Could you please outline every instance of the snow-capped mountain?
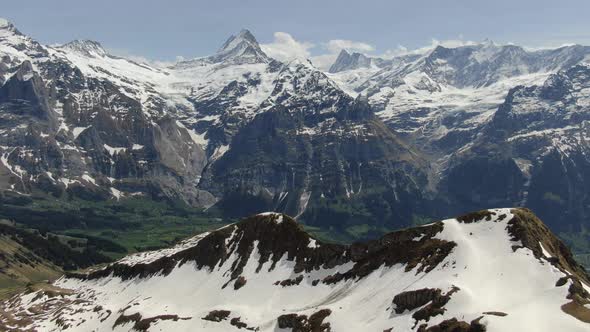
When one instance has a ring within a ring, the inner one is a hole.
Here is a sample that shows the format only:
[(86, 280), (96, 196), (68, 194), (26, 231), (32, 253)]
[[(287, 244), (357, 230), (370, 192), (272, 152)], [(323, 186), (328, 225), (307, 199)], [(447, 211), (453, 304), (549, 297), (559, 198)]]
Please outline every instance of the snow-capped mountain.
[(245, 30), (230, 38), (214, 56), (182, 62), (171, 68), (157, 68), (108, 54), (98, 42), (77, 40), (58, 47), (43, 46), (21, 33), (10, 23), (4, 21), (0, 29), (1, 77), (5, 83), (2, 89), (2, 133), (0, 137), (2, 149), (2, 188), (25, 194), (40, 188), (61, 197), (66, 192), (88, 198), (118, 198), (137, 194), (178, 198), (208, 207), (216, 199), (195, 187), (208, 160), (215, 160), (226, 151), (233, 132), (244, 122), (252, 118), (261, 102), (271, 94), (273, 77), (278, 73), (279, 63), (268, 58), (261, 50), (253, 36)]
[[(59, 46), (44, 46), (19, 32), (10, 22), (0, 22), (0, 188), (8, 195), (50, 194), (57, 199), (115, 200), (140, 194), (155, 199), (177, 199), (203, 208), (215, 205), (227, 215), (238, 216), (270, 210), (288, 213), (312, 225), (354, 229), (360, 225), (371, 225), (363, 236), (427, 219), (484, 208), (491, 204), (532, 207), (556, 229), (579, 230), (587, 221), (588, 210), (585, 196), (587, 179), (585, 125), (587, 109), (585, 68), (590, 48), (576, 45), (549, 50), (529, 50), (513, 45), (499, 45), (489, 42), (452, 48), (443, 46), (386, 59), (342, 51), (328, 74), (317, 69), (308, 61), (279, 62), (265, 54), (254, 36), (246, 29), (229, 38), (214, 55), (182, 61), (166, 69), (109, 54), (98, 42), (78, 40)], [(545, 176), (552, 169), (560, 176)]]
[(339, 54), (336, 60), (330, 67), (328, 71), (330, 73), (336, 73), (351, 70), (365, 68), (367, 69), (373, 67), (377, 68), (381, 68), (391, 63), (393, 61), (389, 61), (380, 58), (367, 56), (361, 53), (356, 52), (350, 53), (343, 48)]
[[(401, 137), (430, 157), (436, 196), (444, 200), (442, 204), (434, 201), (435, 215), (447, 215), (467, 210), (484, 208), (488, 205), (520, 205), (529, 207), (551, 222), (552, 229), (567, 232), (584, 229), (587, 218), (586, 198), (588, 171), (588, 147), (586, 129), (588, 106), (587, 96), (589, 47), (576, 45), (544, 50), (529, 50), (513, 45), (499, 45), (487, 41), (479, 44), (450, 48), (439, 46), (425, 52), (398, 57), (384, 68), (353, 68), (329, 74), (331, 78), (346, 88), (347, 93), (366, 95), (377, 115)], [(361, 82), (350, 78), (363, 78)]]
[(479, 130), (492, 116), (507, 94), (509, 89), (519, 85), (537, 84), (543, 82), (550, 74), (586, 61), (590, 53), (590, 48), (577, 45), (548, 50), (527, 51), (521, 47), (512, 45), (498, 45), (490, 41), (479, 44), (450, 48), (438, 46), (421, 54), (413, 54), (397, 57), (391, 63), (359, 81), (349, 79), (351, 73), (359, 70), (343, 71), (331, 74), (332, 78), (356, 92), (367, 96), (381, 119), (390, 125), (395, 131), (407, 134), (410, 139), (427, 146), (435, 152), (447, 154), (460, 148), (469, 142)]
[[(443, 185), (460, 200), (462, 206), (471, 207), (489, 203), (516, 202), (532, 208), (543, 216), (552, 220), (551, 226), (554, 231), (567, 231), (584, 228), (588, 202), (586, 194), (590, 188), (588, 177), (590, 166), (589, 126), (590, 116), (588, 109), (590, 102), (590, 66), (578, 65), (551, 75), (539, 85), (517, 87), (510, 90), (505, 101), (475, 140), (450, 158), (448, 172)], [(485, 179), (481, 177), (483, 171), (486, 175)]]
[[(375, 117), (366, 102), (356, 101), (327, 76), (307, 62), (280, 63), (264, 54), (253, 35), (247, 29), (229, 38), (215, 55), (180, 62), (169, 68), (157, 68), (108, 54), (97, 42), (80, 40), (56, 47), (41, 46), (11, 29), (12, 39), (24, 40), (5, 45), (5, 49), (22, 50), (12, 61), (19, 64), (6, 69), (7, 81), (0, 92), (5, 122), (2, 165), (6, 168), (3, 184), (6, 189), (26, 194), (39, 190), (52, 192), (57, 198), (67, 194), (89, 199), (114, 199), (134, 195), (177, 198), (202, 206), (251, 199), (258, 201), (247, 212), (277, 209), (300, 216), (310, 207), (320, 208), (308, 213), (309, 218), (327, 217), (342, 198), (357, 200), (360, 207), (375, 211), (366, 201), (374, 201), (372, 185), (387, 183), (383, 191), (394, 199), (383, 203), (382, 216), (393, 220), (410, 219), (411, 212), (407, 207), (421, 204), (410, 200), (422, 196), (423, 187), (427, 187), (427, 165), (420, 153), (409, 147)], [(11, 95), (11, 91), (31, 90), (30, 96)], [(37, 47), (43, 55), (25, 51)], [(363, 186), (372, 189), (363, 193)], [(32, 88), (21, 88), (28, 83)]]
[(377, 240), (348, 246), (324, 243), (310, 236), (290, 217), (276, 213), (264, 213), (206, 234), (197, 236), (169, 249), (132, 255), (104, 268), (84, 274), (71, 274), (48, 286), (14, 298), (2, 304), (0, 327), (14, 331), (36, 330), (51, 331), (75, 330), (96, 331), (228, 331), (243, 329), (257, 331), (513, 331), (587, 331), (589, 327), (590, 279), (565, 247), (528, 209), (496, 209), (482, 211), (418, 227), (390, 233)]

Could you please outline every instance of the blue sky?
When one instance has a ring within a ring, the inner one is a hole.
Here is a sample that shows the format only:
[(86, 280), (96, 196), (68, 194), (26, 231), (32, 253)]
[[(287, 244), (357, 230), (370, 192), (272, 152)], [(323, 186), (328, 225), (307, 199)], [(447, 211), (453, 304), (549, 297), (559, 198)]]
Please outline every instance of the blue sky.
[(74, 0), (24, 0), (20, 1), (5, 1), (0, 10), (0, 16), (12, 20), (21, 31), (46, 44), (61, 43), (78, 38), (98, 40), (109, 50), (122, 55), (140, 55), (153, 60), (172, 60), (179, 55), (187, 58), (212, 54), (227, 37), (243, 28), (249, 28), (262, 44), (268, 44), (268, 51), (283, 52), (289, 47), (303, 55), (332, 57), (338, 48), (345, 47), (375, 54), (394, 53), (404, 49), (415, 49), (432, 43), (433, 39), (440, 41), (479, 41), (488, 38), (500, 43), (511, 42), (532, 47), (557, 46), (566, 43), (590, 44), (590, 0), (551, 0), (500, 0), (490, 1), (468, 0), (359, 1), (309, 0), (290, 1), (276, 0), (252, 1), (248, 0), (200, 1), (176, 0), (161, 1), (143, 0), (106, 0), (96, 1)]

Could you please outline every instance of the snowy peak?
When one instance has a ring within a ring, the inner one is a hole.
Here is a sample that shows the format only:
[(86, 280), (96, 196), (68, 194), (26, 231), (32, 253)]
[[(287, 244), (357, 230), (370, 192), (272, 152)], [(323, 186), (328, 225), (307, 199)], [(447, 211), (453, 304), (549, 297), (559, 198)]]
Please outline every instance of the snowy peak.
[(270, 62), (270, 59), (262, 50), (256, 39), (249, 30), (243, 29), (236, 35), (232, 35), (222, 46), (214, 56), (210, 57), (211, 61), (216, 63), (221, 62), (232, 62), (237, 64), (250, 63), (266, 63)]
[[(347, 51), (344, 48), (339, 54), (336, 60), (329, 69), (329, 73), (335, 73), (343, 71), (356, 69), (363, 68), (370, 68), (373, 62), (373, 58), (367, 57), (366, 55), (356, 52), (351, 54)], [(378, 63), (383, 60), (378, 59)]]
[(32, 78), (33, 77), (35, 73), (32, 65), (30, 61), (27, 60), (22, 63), (16, 73), (15, 76), (18, 80), (22, 81), (26, 81)]
[[(276, 213), (263, 213), (209, 233), (194, 237), (170, 249), (132, 255), (102, 270), (60, 279), (52, 285), (12, 299), (2, 306), (1, 314), (0, 329), (9, 326), (12, 331), (38, 330), (57, 331), (68, 325), (80, 330), (157, 331), (230, 331), (243, 328), (255, 331), (398, 331), (588, 331), (589, 278), (563, 244), (527, 209), (494, 209), (485, 210), (422, 226), (393, 232), (377, 240), (348, 246), (324, 243), (310, 237), (292, 218)], [(47, 300), (58, 295), (58, 300)]]
[(344, 49), (342, 49), (334, 63), (333, 63), (329, 69), (330, 74), (331, 73), (335, 73), (344, 70), (348, 65), (351, 61), (351, 55)]
[(249, 30), (243, 29), (237, 35), (233, 35), (227, 39), (215, 54), (207, 57), (197, 58), (179, 62), (172, 68), (179, 69), (186, 69), (197, 68), (212, 64), (218, 65), (222, 68), (231, 65), (256, 64), (268, 64), (273, 60), (264, 53), (253, 34)]
[(242, 43), (245, 43), (249, 45), (255, 46), (259, 46), (258, 42), (254, 36), (250, 31), (246, 29), (242, 29), (237, 35), (231, 35), (218, 51), (218, 53), (230, 52), (237, 47)]
[(2, 18), (0, 18), (0, 36), (7, 33), (21, 35), (21, 34), (12, 23), (6, 19)]
[[(237, 282), (246, 264), (251, 263), (253, 251), (257, 251), (261, 258), (256, 264), (268, 259), (276, 263), (283, 257), (288, 257), (299, 265), (298, 269), (309, 270), (322, 267), (325, 257), (314, 257), (315, 249), (319, 247), (319, 242), (304, 231), (303, 227), (290, 217), (281, 213), (265, 212), (246, 218), (239, 222), (202, 235), (189, 239), (170, 249), (135, 254), (127, 257), (101, 270), (82, 276), (71, 275), (90, 279), (99, 279), (112, 274), (125, 280), (161, 273), (166, 275), (173, 271), (169, 269), (180, 262), (192, 261), (198, 266), (212, 268), (218, 265), (223, 265), (229, 257), (234, 257), (241, 262), (231, 266), (226, 284)], [(337, 258), (345, 253), (345, 246), (324, 244), (325, 249), (329, 249), (331, 254)]]
[(88, 57), (97, 58), (103, 57), (108, 55), (108, 54), (99, 42), (94, 41), (90, 40), (75, 40), (61, 46), (61, 49), (72, 51), (84, 56)]

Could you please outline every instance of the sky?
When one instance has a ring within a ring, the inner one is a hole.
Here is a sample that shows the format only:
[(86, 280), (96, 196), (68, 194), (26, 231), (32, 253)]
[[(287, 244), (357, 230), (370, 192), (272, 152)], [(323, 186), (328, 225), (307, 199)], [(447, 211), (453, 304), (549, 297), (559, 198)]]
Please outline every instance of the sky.
[(98, 41), (113, 54), (163, 61), (173, 61), (179, 58), (191, 58), (213, 54), (229, 36), (246, 27), (253, 33), (266, 51), (277, 58), (306, 57), (324, 65), (333, 61), (341, 48), (375, 55), (393, 55), (434, 44), (452, 45), (482, 41), (487, 38), (501, 44), (510, 43), (531, 47), (554, 47), (571, 43), (590, 44), (590, 0), (487, 0), (414, 0), (410, 1), (384, 0), (314, 0), (287, 1), (283, 0), (207, 0), (168, 0), (164, 1), (142, 0), (20, 0), (4, 2), (0, 9), (0, 16), (12, 21), (20, 31), (45, 44), (59, 44), (75, 39), (90, 39)]

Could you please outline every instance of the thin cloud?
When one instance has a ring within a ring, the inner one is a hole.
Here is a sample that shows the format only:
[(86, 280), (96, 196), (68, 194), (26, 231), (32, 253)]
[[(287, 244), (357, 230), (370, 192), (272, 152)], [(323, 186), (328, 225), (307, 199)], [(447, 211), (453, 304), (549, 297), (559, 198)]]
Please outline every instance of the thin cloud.
[(147, 64), (147, 65), (158, 68), (164, 68), (169, 67), (181, 61), (183, 61), (186, 59), (182, 56), (176, 56), (174, 60), (156, 60), (147, 58), (143, 56), (139, 56), (131, 53), (127, 50), (121, 49), (108, 48), (107, 51), (110, 55), (119, 56), (132, 61), (139, 63)]
[(264, 52), (271, 57), (281, 61), (287, 61), (295, 59), (302, 59), (302, 60), (310, 58), (311, 53), (308, 51), (316, 46), (312, 43), (303, 41), (304, 42), (297, 41), (291, 34), (284, 32), (274, 32), (274, 39), (272, 43), (264, 44), (260, 45)]
[(351, 52), (357, 52), (377, 57), (390, 58), (411, 54), (421, 54), (429, 51), (439, 45), (452, 48), (461, 46), (477, 44), (475, 42), (463, 40), (463, 36), (459, 34), (459, 39), (438, 40), (433, 38), (428, 45), (414, 49), (410, 49), (400, 44), (395, 48), (387, 50), (383, 52), (378, 52), (376, 47), (366, 42), (343, 39), (334, 39), (323, 42), (317, 44), (307, 41), (296, 40), (293, 36), (285, 32), (274, 32), (274, 39), (271, 43), (263, 44), (260, 47), (270, 56), (281, 61), (289, 61), (295, 59), (303, 60), (308, 59), (318, 68), (322, 70), (327, 70), (335, 61), (342, 49)]
[(338, 53), (344, 49), (348, 51), (359, 52), (363, 52), (367, 53), (375, 50), (374, 46), (367, 43), (363, 42), (349, 40), (337, 39), (330, 40), (323, 46), (331, 53)]
[(464, 46), (475, 45), (479, 43), (467, 40), (459, 39), (455, 39), (439, 40), (432, 37), (430, 44), (422, 47), (419, 47), (414, 49), (410, 49), (402, 45), (398, 45), (396, 49), (389, 49), (382, 53), (374, 56), (385, 58), (390, 58), (407, 55), (414, 54), (422, 54), (427, 52), (439, 46), (450, 48), (454, 48)]
[[(376, 47), (364, 42), (340, 39), (335, 39), (317, 44), (307, 41), (296, 40), (291, 34), (284, 32), (275, 32), (273, 41), (270, 43), (261, 44), (262, 50), (271, 57), (281, 61), (289, 61), (295, 59), (304, 60), (309, 59), (317, 67), (321, 69), (327, 69), (335, 60), (339, 52), (343, 49), (350, 51), (366, 53), (374, 51)], [(312, 55), (312, 50), (320, 54)]]

